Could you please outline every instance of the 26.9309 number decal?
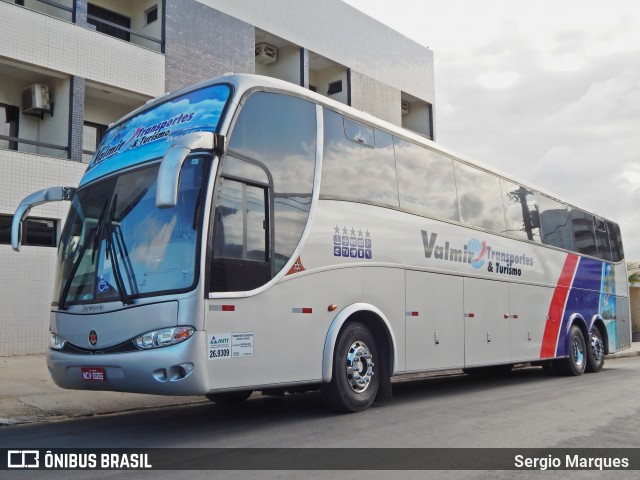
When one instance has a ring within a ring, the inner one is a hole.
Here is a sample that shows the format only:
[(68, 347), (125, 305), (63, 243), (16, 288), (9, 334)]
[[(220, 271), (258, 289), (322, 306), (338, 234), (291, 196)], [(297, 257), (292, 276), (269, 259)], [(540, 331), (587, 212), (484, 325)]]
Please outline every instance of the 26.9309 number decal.
[(210, 349), (209, 352), (209, 358), (216, 358), (229, 357), (230, 355), (230, 349), (228, 348), (221, 348), (219, 349)]

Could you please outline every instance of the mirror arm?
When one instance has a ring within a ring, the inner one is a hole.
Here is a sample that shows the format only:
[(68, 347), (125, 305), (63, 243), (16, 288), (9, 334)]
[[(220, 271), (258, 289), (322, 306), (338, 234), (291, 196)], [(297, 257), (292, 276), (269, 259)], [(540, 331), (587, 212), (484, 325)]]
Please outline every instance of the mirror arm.
[(57, 187), (51, 187), (34, 193), (24, 198), (16, 210), (12, 220), (11, 239), (12, 248), (16, 251), (20, 250), (22, 227), (23, 222), (33, 207), (46, 203), (62, 201), (71, 201), (76, 192), (76, 188), (59, 186)]
[(162, 159), (158, 173), (156, 195), (156, 206), (159, 208), (172, 208), (176, 206), (178, 197), (178, 191), (181, 169), (187, 157), (194, 151), (212, 151), (220, 155), (224, 152), (224, 137), (216, 133), (205, 131), (199, 131), (186, 134), (178, 138), (167, 151)]

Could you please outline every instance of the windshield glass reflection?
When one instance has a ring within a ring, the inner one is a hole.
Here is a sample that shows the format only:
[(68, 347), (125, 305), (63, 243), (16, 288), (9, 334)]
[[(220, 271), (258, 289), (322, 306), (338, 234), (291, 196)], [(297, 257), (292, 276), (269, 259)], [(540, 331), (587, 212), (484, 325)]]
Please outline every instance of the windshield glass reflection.
[(193, 286), (196, 279), (197, 240), (199, 236), (200, 197), (207, 161), (202, 157), (194, 157), (186, 162), (181, 174), (178, 202), (176, 208), (160, 209), (155, 207), (156, 183), (158, 165), (144, 168), (102, 181), (78, 192), (73, 201), (69, 217), (62, 235), (58, 258), (57, 290), (55, 298), (62, 308), (65, 304), (117, 300), (128, 303), (132, 297), (161, 292), (185, 290)]

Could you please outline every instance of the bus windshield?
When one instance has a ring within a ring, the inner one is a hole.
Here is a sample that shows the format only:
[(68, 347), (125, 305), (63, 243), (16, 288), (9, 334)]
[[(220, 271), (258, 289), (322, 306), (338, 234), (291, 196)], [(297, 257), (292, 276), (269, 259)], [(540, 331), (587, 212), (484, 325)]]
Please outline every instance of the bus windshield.
[(74, 197), (67, 222), (63, 231), (58, 256), (58, 268), (55, 299), (60, 307), (72, 303), (88, 303), (120, 300), (124, 303), (130, 303), (131, 298), (164, 292), (186, 291), (195, 285), (201, 205), (201, 190), (208, 162), (204, 156), (197, 156), (187, 160), (182, 170), (178, 201), (174, 209), (156, 209), (155, 196), (158, 165), (149, 166), (108, 178), (78, 192)]

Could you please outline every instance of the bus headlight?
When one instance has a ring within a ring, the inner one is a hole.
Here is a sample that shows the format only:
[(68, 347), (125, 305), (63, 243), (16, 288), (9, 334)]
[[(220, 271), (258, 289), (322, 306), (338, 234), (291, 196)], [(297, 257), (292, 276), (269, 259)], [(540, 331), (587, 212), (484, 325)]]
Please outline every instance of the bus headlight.
[(61, 350), (63, 349), (66, 342), (66, 340), (55, 333), (51, 332), (50, 337), (50, 348), (54, 349), (55, 350)]
[(183, 326), (181, 327), (165, 328), (148, 332), (136, 337), (134, 340), (135, 345), (140, 349), (148, 349), (173, 345), (181, 342), (191, 337), (196, 330), (190, 326)]

